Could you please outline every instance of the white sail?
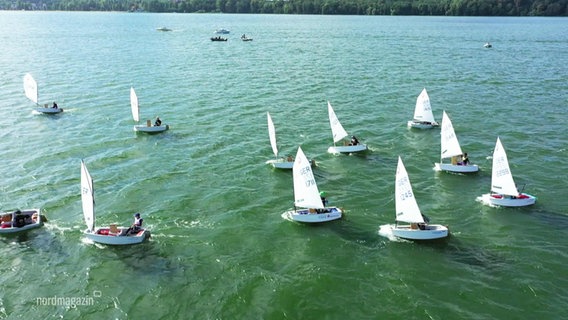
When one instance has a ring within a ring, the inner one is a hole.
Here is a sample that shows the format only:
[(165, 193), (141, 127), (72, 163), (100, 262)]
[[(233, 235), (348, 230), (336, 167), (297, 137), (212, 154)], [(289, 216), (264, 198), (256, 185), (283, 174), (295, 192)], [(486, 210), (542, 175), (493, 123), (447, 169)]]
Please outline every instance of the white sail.
[(24, 77), (23, 83), (26, 97), (32, 101), (37, 104), (38, 102), (38, 89), (36, 81), (34, 79), (31, 74), (27, 73)]
[(403, 163), (399, 155), (396, 174), (395, 185), (395, 198), (396, 220), (411, 223), (423, 223), (424, 220), (417, 204), (407, 172)]
[(310, 163), (300, 147), (299, 146), (293, 167), (294, 197), (295, 195), (295, 206), (306, 208), (314, 208), (319, 209), (324, 208), (311, 167), (311, 163)]
[(270, 142), (272, 147), (273, 152), (276, 157), (278, 156), (278, 151), (276, 141), (276, 137), (275, 128), (269, 112), (267, 112), (268, 129)]
[(444, 110), (443, 115), (441, 129), (441, 157), (442, 159), (460, 155), (462, 155), (462, 151), (453, 127), (452, 123), (450, 119)]
[(94, 201), (94, 195), (93, 182), (91, 177), (84, 162), (81, 160), (81, 195), (83, 212), (85, 220), (88, 230), (93, 231), (95, 224)]
[(132, 114), (134, 121), (138, 122), (139, 120), (139, 105), (138, 98), (136, 94), (134, 89), (131, 87), (130, 93), (130, 97), (131, 107)]
[(329, 101), (328, 102), (328, 107), (329, 119), (332, 132), (333, 136), (334, 143), (335, 143), (342, 140), (342, 139), (348, 135), (348, 134), (344, 129), (338, 119)]
[(424, 88), (418, 97), (416, 103), (414, 115), (414, 119), (418, 121), (431, 122), (435, 122), (431, 106), (429, 97), (425, 88)]
[(510, 170), (507, 156), (502, 144), (498, 137), (493, 154), (492, 173), (491, 191), (501, 194), (513, 196), (518, 196), (519, 194), (514, 181), (512, 174)]

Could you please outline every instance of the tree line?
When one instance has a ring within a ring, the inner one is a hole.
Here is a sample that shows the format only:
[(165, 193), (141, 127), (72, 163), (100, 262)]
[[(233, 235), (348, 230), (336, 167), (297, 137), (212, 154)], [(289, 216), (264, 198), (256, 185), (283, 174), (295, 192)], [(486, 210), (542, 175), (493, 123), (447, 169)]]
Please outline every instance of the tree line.
[(272, 14), (305, 14), (328, 15), (420, 15), (443, 16), (568, 16), (568, 0), (0, 0), (0, 10), (51, 10), (74, 11), (115, 11), (146, 12), (213, 13)]

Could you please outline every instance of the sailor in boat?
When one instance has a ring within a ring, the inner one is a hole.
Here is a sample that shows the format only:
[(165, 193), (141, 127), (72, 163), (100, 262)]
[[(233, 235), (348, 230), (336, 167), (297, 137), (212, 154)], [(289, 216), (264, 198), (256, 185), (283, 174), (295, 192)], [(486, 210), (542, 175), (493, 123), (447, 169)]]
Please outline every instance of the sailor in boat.
[(155, 124), (153, 125), (157, 126), (161, 126), (162, 121), (161, 121), (159, 117), (157, 117), (155, 121)]
[[(328, 203), (328, 202), (326, 198), (326, 193), (323, 191), (320, 192), (320, 196), (323, 206), (326, 207)], [(324, 208), (325, 209), (316, 209), (316, 212), (319, 213), (324, 213), (329, 212), (329, 210)]]
[(465, 165), (463, 166), (469, 165), (470, 162), (469, 161), (467, 153), (464, 153), (462, 156), (462, 158), (461, 165)]
[(143, 220), (141, 217), (140, 213), (136, 213), (134, 216), (134, 222), (131, 227), (130, 226), (124, 234), (125, 235), (135, 234), (137, 233), (141, 230), (143, 222)]
[(352, 136), (351, 140), (350, 145), (354, 146), (359, 144), (359, 142), (357, 138), (355, 137), (357, 136)]
[(246, 39), (246, 35), (244, 33), (241, 37), (241, 39)]
[(52, 108), (53, 108), (57, 109), (58, 107), (57, 103), (54, 101), (53, 104)]
[(287, 162), (294, 162), (294, 157), (292, 155), (288, 155), (287, 158)]

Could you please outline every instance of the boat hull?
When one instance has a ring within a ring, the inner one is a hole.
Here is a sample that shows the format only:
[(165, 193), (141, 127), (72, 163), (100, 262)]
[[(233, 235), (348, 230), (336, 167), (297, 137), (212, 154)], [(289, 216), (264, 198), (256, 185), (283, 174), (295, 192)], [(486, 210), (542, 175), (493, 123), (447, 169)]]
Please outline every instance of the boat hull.
[(135, 125), (133, 128), (135, 132), (154, 133), (165, 132), (163, 131), (169, 130), (169, 125), (153, 126)]
[(315, 209), (306, 209), (294, 210), (288, 211), (283, 214), (283, 217), (289, 220), (305, 223), (319, 223), (331, 221), (341, 219), (343, 215), (343, 210), (339, 208), (335, 207), (325, 207), (327, 208), (317, 210)]
[(488, 197), (490, 204), (497, 206), (510, 207), (520, 207), (532, 205), (536, 203), (536, 197), (525, 193), (521, 193), (519, 197), (513, 198), (508, 196), (504, 196), (499, 194), (487, 194), (483, 196)]
[(332, 146), (328, 148), (328, 153), (336, 154), (341, 153), (352, 153), (361, 152), (367, 150), (367, 146), (364, 144), (360, 144), (356, 145), (338, 146)]
[[(288, 161), (288, 160), (284, 158), (280, 158), (280, 159), (269, 160), (265, 163), (271, 164), (274, 168), (278, 169), (291, 170), (293, 169), (294, 161)], [(313, 168), (316, 166), (315, 160), (308, 160)]]
[(409, 128), (424, 129), (428, 129), (433, 128), (438, 126), (438, 123), (434, 122), (435, 123), (425, 124), (427, 123), (418, 122), (413, 120), (409, 120), (407, 124)]
[(474, 164), (470, 165), (456, 165), (444, 163), (435, 163), (435, 168), (438, 170), (456, 173), (474, 173), (479, 171), (479, 166)]
[[(15, 234), (23, 232), (43, 226), (43, 222), (40, 213), (40, 209), (26, 209), (21, 211), (20, 215), (31, 218), (32, 223), (26, 224), (20, 227), (16, 227), (12, 225), (11, 218), (11, 212), (4, 212), (0, 213), (0, 216), (4, 217), (5, 216), (10, 215), (10, 222), (2, 222), (0, 225), (0, 234)], [(35, 219), (33, 218), (34, 214), (37, 215)]]
[(36, 112), (48, 114), (55, 114), (63, 112), (63, 109), (61, 108), (54, 108), (46, 107), (48, 108), (40, 107), (39, 107), (34, 109)]
[(424, 230), (418, 228), (414, 228), (410, 225), (394, 225), (390, 228), (392, 229), (392, 234), (397, 237), (409, 240), (432, 240), (444, 238), (448, 237), (449, 231), (447, 227), (442, 225), (426, 225)]
[(112, 233), (109, 228), (99, 228), (92, 232), (88, 230), (85, 231), (84, 234), (87, 238), (94, 242), (103, 244), (112, 245), (130, 245), (137, 244), (141, 243), (150, 237), (150, 231), (145, 229), (141, 229), (138, 233), (131, 235), (123, 235), (128, 228), (120, 227), (118, 233)]

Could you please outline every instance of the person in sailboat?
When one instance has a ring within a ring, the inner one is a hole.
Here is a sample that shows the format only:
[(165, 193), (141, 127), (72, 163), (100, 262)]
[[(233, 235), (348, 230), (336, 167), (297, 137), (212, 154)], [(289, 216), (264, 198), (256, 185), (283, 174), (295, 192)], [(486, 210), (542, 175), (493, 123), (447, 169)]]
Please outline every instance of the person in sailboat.
[(141, 217), (140, 213), (136, 213), (134, 216), (134, 222), (131, 227), (128, 228), (125, 234), (126, 235), (132, 234), (136, 234), (142, 228), (143, 220)]
[(157, 126), (161, 126), (162, 121), (161, 121), (159, 117), (157, 117), (155, 121), (155, 124), (153, 125)]
[(53, 104), (52, 108), (53, 108), (57, 109), (58, 107), (57, 103), (54, 101)]
[(359, 144), (359, 142), (357, 138), (355, 137), (357, 136), (352, 136), (350, 145), (353, 145), (354, 146)]
[(461, 164), (465, 166), (465, 165), (469, 165), (470, 163), (469, 158), (468, 160), (468, 155), (469, 154), (465, 153), (462, 155), (462, 159)]

